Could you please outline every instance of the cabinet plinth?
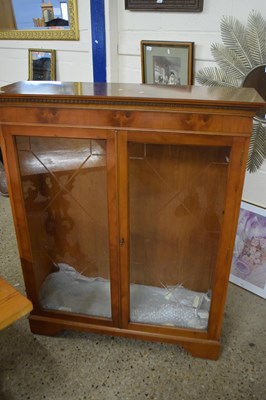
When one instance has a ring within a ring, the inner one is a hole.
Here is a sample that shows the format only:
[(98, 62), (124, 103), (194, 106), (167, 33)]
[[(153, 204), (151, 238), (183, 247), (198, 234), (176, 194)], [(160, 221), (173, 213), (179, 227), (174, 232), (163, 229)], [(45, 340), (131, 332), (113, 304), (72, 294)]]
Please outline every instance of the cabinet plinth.
[(262, 104), (261, 99), (253, 89), (203, 88), (194, 86), (174, 87), (127, 84), (99, 84), (32, 82), (21, 82), (2, 88), (0, 100), (1, 146), (3, 152), (21, 261), (27, 293), (34, 307), (29, 319), (32, 333), (54, 335), (64, 329), (72, 329), (179, 344), (197, 357), (215, 359), (219, 358), (221, 330), (247, 155), (253, 117)]

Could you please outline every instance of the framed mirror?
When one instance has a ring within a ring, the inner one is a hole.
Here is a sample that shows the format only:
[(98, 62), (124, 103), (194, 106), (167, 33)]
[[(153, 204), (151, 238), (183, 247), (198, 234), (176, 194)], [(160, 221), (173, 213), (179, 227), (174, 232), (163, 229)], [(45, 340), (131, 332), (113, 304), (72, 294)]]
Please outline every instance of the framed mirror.
[(56, 80), (56, 71), (55, 50), (37, 49), (29, 49), (29, 80), (47, 81)]
[(71, 0), (0, 0), (0, 39), (31, 40), (79, 40), (77, 7), (77, 0)]

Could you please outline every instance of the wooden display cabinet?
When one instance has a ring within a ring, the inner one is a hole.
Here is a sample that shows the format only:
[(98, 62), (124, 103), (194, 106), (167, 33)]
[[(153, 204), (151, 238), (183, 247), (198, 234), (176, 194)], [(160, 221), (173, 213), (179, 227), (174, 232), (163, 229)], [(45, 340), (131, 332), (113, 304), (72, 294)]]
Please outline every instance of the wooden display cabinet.
[(173, 87), (127, 84), (93, 84), (46, 82), (20, 82), (3, 88), (0, 97), (1, 144), (3, 151), (20, 255), (27, 293), (34, 307), (29, 319), (32, 333), (54, 335), (65, 328), (179, 344), (198, 357), (217, 359), (219, 355), (221, 329), (236, 228), (253, 117), (263, 101), (253, 89), (238, 89), (194, 87)]

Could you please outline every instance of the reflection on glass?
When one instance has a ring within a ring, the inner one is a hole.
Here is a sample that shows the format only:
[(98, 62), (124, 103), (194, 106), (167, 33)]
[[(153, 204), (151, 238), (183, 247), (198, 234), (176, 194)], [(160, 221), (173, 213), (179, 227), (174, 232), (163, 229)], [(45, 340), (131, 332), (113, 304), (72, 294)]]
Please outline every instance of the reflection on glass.
[(223, 213), (229, 154), (229, 148), (167, 145), (160, 145), (129, 143), (129, 186), (130, 222), (130, 321), (135, 322), (200, 329), (207, 330), (214, 272)]
[(62, 13), (61, 1), (59, 0), (43, 1), (45, 0), (29, 0), (25, 1), (17, 0), (12, 0), (13, 10), (17, 26), (17, 29), (21, 29), (25, 30), (36, 28), (43, 28), (52, 25), (46, 24), (51, 21), (56, 20), (62, 20), (66, 21), (66, 26), (68, 26), (68, 20), (65, 19), (66, 15), (68, 19), (68, 16), (65, 11), (67, 8), (67, 1), (64, 2), (64, 16)]
[(22, 182), (22, 186), (32, 251), (34, 272), (37, 286), (40, 290), (40, 304), (44, 308), (104, 317), (111, 317), (108, 230), (107, 200), (106, 159), (106, 140), (27, 137), (17, 137), (16, 141)]
[(68, 21), (69, 20), (68, 13), (68, 8), (67, 1), (60, 1), (61, 13), (63, 19)]

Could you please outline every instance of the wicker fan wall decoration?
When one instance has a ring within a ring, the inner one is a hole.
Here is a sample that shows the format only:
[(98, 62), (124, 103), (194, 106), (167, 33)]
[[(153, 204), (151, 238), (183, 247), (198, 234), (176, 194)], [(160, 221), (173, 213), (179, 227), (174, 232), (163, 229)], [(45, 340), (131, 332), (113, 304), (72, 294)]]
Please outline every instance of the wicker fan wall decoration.
[[(247, 25), (245, 26), (238, 20), (233, 17), (223, 17), (220, 25), (223, 44), (216, 43), (211, 45), (211, 52), (218, 67), (206, 67), (201, 69), (196, 75), (197, 80), (201, 85), (214, 86), (239, 87), (240, 86), (255, 87), (266, 102), (266, 21), (262, 16), (260, 12), (253, 10), (248, 17)], [(253, 129), (250, 143), (247, 170), (250, 172), (255, 172), (260, 168), (266, 158), (266, 107), (254, 118)]]

